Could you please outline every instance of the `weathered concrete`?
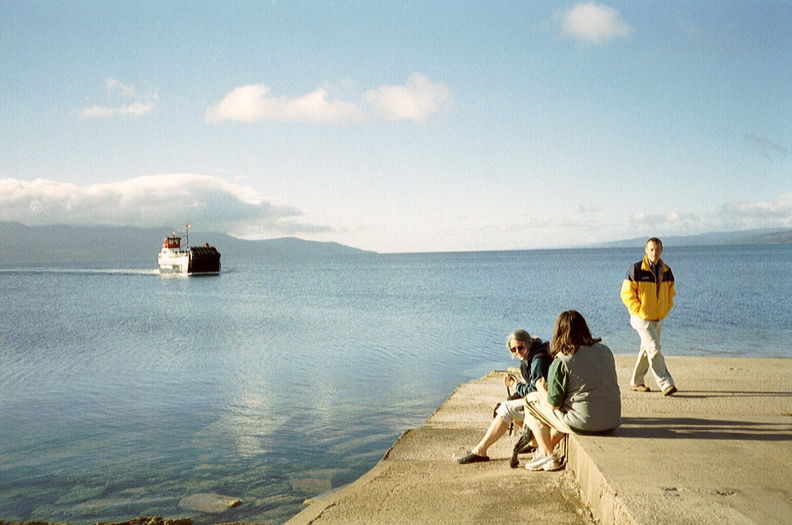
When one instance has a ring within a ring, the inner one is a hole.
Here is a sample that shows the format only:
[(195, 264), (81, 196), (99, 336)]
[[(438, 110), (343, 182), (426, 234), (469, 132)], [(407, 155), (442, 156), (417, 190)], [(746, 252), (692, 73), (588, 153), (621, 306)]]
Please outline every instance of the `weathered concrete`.
[(483, 523), (523, 523), (528, 508), (547, 517), (542, 523), (562, 525), (589, 524), (593, 523), (566, 473), (528, 472), (524, 468), (514, 469), (508, 468), (513, 440), (504, 438), (490, 449), (492, 462), (460, 466), (452, 456), (463, 453), (480, 439), (491, 420), (493, 406), (505, 396), (501, 373), (460, 385), (449, 399), (420, 428), (404, 432), (378, 465), (350, 486), (316, 501), (287, 523), (292, 524), (363, 524), (430, 523), (434, 524)]
[(656, 391), (647, 394), (630, 391), (628, 383), (634, 358), (618, 356), (617, 361), (623, 404), (623, 425), (612, 437), (576, 436), (570, 440), (570, 459), (568, 467), (579, 482), (595, 514), (602, 523), (677, 524), (789, 524), (792, 514), (792, 359), (690, 358), (667, 358), (668, 365), (680, 390), (675, 396), (665, 397)]
[(612, 436), (572, 436), (567, 443), (568, 462), (566, 471), (550, 473), (508, 468), (512, 439), (504, 439), (490, 450), (492, 462), (461, 466), (452, 460), (478, 441), (489, 423), (493, 405), (504, 395), (499, 372), (460, 386), (421, 428), (405, 432), (377, 466), (356, 482), (311, 504), (288, 524), (381, 523), (477, 523), (520, 522), (540, 515), (543, 523), (573, 524), (597, 521), (604, 524), (788, 524), (792, 513), (792, 359), (761, 359), (670, 357), (666, 360), (680, 391), (675, 396), (663, 397), (650, 379), (647, 384), (655, 390), (649, 394), (630, 391), (628, 381), (634, 356), (616, 356), (623, 403), (623, 426)]

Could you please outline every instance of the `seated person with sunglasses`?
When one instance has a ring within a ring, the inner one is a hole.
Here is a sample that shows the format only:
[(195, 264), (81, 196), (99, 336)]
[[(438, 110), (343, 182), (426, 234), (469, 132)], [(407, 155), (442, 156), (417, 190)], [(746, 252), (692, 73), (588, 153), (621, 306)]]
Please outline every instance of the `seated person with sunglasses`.
[(487, 453), (490, 446), (503, 436), (513, 423), (522, 428), (525, 406), (522, 398), (530, 392), (536, 392), (536, 380), (547, 378), (548, 370), (552, 359), (549, 355), (549, 343), (533, 337), (524, 330), (516, 330), (507, 337), (507, 346), (512, 354), (520, 359), (520, 370), (523, 381), (517, 381), (512, 375), (504, 374), (504, 383), (506, 387), (514, 387), (518, 398), (505, 401), (497, 408), (496, 415), (481, 441), (467, 455), (456, 459), (458, 463), (465, 464), (489, 461)]

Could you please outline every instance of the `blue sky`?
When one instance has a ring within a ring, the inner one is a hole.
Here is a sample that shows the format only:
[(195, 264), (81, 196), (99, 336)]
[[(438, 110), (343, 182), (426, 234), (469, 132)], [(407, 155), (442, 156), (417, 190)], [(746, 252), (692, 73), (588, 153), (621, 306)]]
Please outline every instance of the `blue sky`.
[(293, 236), (385, 252), (527, 249), (565, 247), (618, 239), (772, 227), (792, 227), (792, 38), (792, 2), (368, 2), (348, 1), (62, 2), (5, 0), (0, 5), (0, 220), (36, 224), (91, 224), (175, 228), (188, 221), (198, 231), (220, 231), (251, 239)]

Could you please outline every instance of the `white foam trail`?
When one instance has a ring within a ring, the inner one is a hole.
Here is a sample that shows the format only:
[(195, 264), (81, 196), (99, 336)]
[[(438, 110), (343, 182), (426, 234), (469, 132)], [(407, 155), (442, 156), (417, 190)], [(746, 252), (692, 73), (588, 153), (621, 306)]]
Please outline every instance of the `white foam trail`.
[(120, 268), (116, 269), (76, 269), (54, 268), (9, 268), (7, 269), (0, 269), (0, 274), (67, 274), (78, 275), (82, 274), (93, 275), (99, 275), (103, 274), (112, 275), (160, 275), (159, 269), (124, 269)]

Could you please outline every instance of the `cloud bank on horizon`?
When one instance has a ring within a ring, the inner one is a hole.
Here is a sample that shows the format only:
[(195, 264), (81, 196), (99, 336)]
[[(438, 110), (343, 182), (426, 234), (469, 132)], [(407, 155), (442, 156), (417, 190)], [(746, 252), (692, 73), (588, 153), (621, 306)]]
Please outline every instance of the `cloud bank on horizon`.
[[(9, 73), (0, 84), (7, 101), (0, 113), (10, 125), (0, 132), (0, 220), (35, 225), (59, 224), (158, 227), (189, 222), (201, 230), (218, 230), (249, 240), (294, 235), (384, 252), (509, 249), (567, 247), (645, 235), (683, 235), (716, 231), (792, 227), (792, 193), (788, 118), (792, 111), (785, 87), (792, 72), (792, 49), (785, 30), (792, 21), (792, 7), (782, 3), (738, 3), (722, 9), (701, 5), (686, 6), (671, 15), (660, 7), (623, 2), (539, 2), (496, 11), (483, 2), (449, 13), (441, 4), (408, 9), (398, 4), (319, 6), (311, 13), (288, 6), (237, 6), (225, 11), (214, 5), (172, 16), (172, 36), (151, 32), (143, 19), (163, 13), (155, 6), (142, 14), (119, 5), (52, 7), (49, 26), (15, 0), (0, 7), (0, 24), (16, 28), (0, 36), (0, 46), (11, 51), (0, 64)], [(128, 33), (117, 34), (89, 25), (95, 8), (124, 23)], [(83, 52), (67, 53), (62, 40)]]
[(30, 226), (61, 224), (76, 226), (85, 225), (158, 227), (179, 224), (187, 217), (201, 225), (202, 230), (218, 230), (243, 238), (253, 235), (265, 236), (315, 233), (331, 231), (331, 227), (295, 222), (304, 213), (293, 207), (276, 205), (260, 197), (253, 188), (228, 182), (215, 176), (187, 174), (165, 174), (153, 176), (144, 176), (117, 183), (104, 183), (83, 187), (40, 178), (30, 182), (11, 179), (0, 179), (0, 220), (19, 222)]
[[(202, 230), (222, 231), (241, 238), (258, 239), (289, 235), (299, 235), (334, 232), (333, 226), (302, 222), (305, 213), (294, 207), (276, 205), (260, 196), (252, 187), (232, 183), (215, 176), (187, 174), (164, 174), (155, 176), (144, 176), (117, 183), (98, 184), (84, 187), (42, 179), (29, 182), (12, 179), (0, 179), (0, 221), (20, 222), (27, 225), (50, 225), (54, 224), (156, 227), (179, 224), (187, 217), (201, 225)], [(663, 231), (672, 226), (681, 233), (691, 234), (712, 231), (742, 230), (773, 227), (792, 228), (792, 193), (779, 195), (774, 201), (752, 202), (729, 202), (704, 215), (684, 214), (672, 211), (665, 215), (637, 214), (629, 218), (636, 231)], [(576, 223), (537, 223), (531, 227), (575, 229)]]

